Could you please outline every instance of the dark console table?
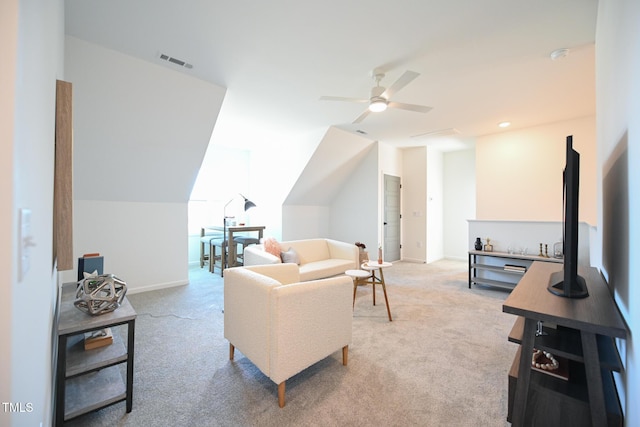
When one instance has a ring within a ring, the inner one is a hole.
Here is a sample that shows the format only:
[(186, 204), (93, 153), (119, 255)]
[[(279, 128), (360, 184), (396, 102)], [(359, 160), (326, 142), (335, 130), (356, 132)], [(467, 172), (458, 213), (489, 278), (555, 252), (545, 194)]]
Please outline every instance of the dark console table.
[[(550, 273), (563, 269), (561, 265), (535, 261), (503, 304), (503, 312), (519, 316), (509, 336), (509, 341), (521, 344), (509, 373), (509, 403), (508, 420), (515, 426), (601, 426), (624, 425), (618, 396), (612, 376), (612, 371), (620, 371), (622, 366), (613, 338), (627, 339), (627, 327), (602, 277), (595, 268), (579, 269), (579, 274), (585, 278), (590, 296), (582, 299), (568, 299), (551, 294), (547, 289)], [(534, 348), (565, 358), (568, 365), (568, 381), (530, 368)], [(539, 322), (543, 322), (542, 335), (537, 334)]]
[[(81, 415), (126, 400), (126, 413), (132, 410), (133, 365), (134, 357), (134, 336), (136, 313), (126, 297), (120, 307), (112, 312), (96, 316), (89, 315), (77, 309), (73, 304), (77, 283), (69, 283), (62, 286), (59, 310), (57, 376), (55, 416), (55, 426), (61, 426), (66, 421)], [(113, 329), (113, 343), (107, 346), (84, 351), (84, 333), (107, 328)], [(126, 379), (123, 379), (119, 368), (120, 364), (126, 364)], [(126, 328), (126, 342), (122, 337), (117, 328)]]

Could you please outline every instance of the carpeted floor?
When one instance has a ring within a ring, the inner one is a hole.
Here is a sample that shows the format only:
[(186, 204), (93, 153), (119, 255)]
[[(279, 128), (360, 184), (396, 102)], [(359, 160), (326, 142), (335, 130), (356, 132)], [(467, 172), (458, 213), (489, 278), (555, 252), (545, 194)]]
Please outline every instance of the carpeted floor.
[(354, 312), (353, 334), (348, 366), (342, 366), (340, 350), (287, 381), (286, 406), (281, 409), (277, 403), (277, 387), (238, 351), (233, 362), (228, 359), (228, 343), (223, 336), (223, 280), (198, 267), (190, 268), (190, 285), (128, 296), (137, 311), (133, 411), (126, 415), (124, 402), (68, 422), (72, 426), (370, 426), (505, 426), (507, 410), (507, 373), (517, 348), (506, 339), (515, 319), (501, 310), (507, 292), (485, 288), (468, 289), (466, 262), (442, 260), (428, 265), (399, 262), (384, 271), (393, 321), (388, 320), (381, 289), (377, 288), (377, 305), (372, 307), (371, 286), (359, 287)]

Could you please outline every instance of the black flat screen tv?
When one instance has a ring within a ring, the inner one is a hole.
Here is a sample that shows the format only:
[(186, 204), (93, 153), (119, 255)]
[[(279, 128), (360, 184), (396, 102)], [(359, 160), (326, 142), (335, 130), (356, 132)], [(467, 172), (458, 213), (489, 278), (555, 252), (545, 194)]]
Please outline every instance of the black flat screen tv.
[(579, 172), (580, 154), (572, 148), (572, 135), (566, 137), (566, 164), (563, 174), (563, 251), (564, 259), (563, 270), (551, 274), (547, 290), (556, 295), (569, 298), (583, 298), (589, 296), (584, 278), (578, 275), (578, 220)]

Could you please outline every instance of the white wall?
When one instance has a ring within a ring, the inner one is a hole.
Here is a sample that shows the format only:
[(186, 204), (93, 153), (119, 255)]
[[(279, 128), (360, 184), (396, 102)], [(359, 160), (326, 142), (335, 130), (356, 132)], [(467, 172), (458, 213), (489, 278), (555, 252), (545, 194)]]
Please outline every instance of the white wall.
[(151, 202), (187, 202), (204, 156), (226, 91), (220, 87), (159, 64), (144, 61), (67, 35), (65, 46), (65, 68), (67, 79), (74, 84), (74, 194), (76, 199)]
[(402, 149), (403, 161), (402, 198), (402, 260), (406, 261), (423, 263), (427, 261), (427, 241), (429, 237), (427, 233), (427, 153), (426, 146)]
[(309, 206), (295, 205), (293, 206), (283, 206), (282, 211), (282, 220), (286, 234), (281, 238), (284, 240), (296, 240), (323, 237), (328, 237), (330, 232), (330, 224), (331, 210), (329, 206)]
[(252, 223), (266, 225), (265, 236), (272, 236), (279, 240), (290, 240), (296, 237), (285, 229), (291, 223), (284, 221), (284, 204), (286, 199), (323, 136), (324, 130), (297, 136), (286, 140), (278, 139), (273, 141), (266, 138), (264, 146), (253, 148), (250, 157), (250, 166), (249, 170), (251, 199), (259, 206), (251, 212)]
[[(445, 190), (446, 176), (453, 181), (450, 185), (455, 186), (460, 180), (457, 175), (448, 173), (445, 167), (444, 154), (440, 151), (427, 147), (406, 148), (401, 151), (403, 159), (402, 194), (402, 257), (403, 261), (420, 262), (432, 262), (441, 259), (445, 256), (445, 240), (450, 239), (445, 233), (444, 222), (445, 204), (448, 198)], [(466, 236), (463, 242), (458, 243), (465, 248), (461, 256), (466, 255)], [(458, 194), (453, 194), (452, 199), (458, 198)], [(463, 225), (466, 231), (467, 225), (465, 221)]]
[(625, 412), (625, 425), (630, 426), (640, 426), (640, 409), (637, 403), (640, 399), (640, 357), (636, 338), (640, 333), (640, 267), (637, 261), (640, 257), (640, 228), (637, 223), (640, 216), (640, 193), (637, 188), (640, 181), (640, 77), (640, 34), (637, 30), (637, 24), (640, 20), (640, 3), (635, 0), (599, 1), (596, 46), (597, 138), (598, 145), (597, 162), (598, 183), (597, 230), (593, 245), (601, 251), (593, 260), (595, 266), (600, 267), (614, 293), (617, 304), (631, 332), (626, 341), (619, 340), (624, 369), (621, 376), (615, 375)]
[(443, 215), (444, 211), (443, 156), (442, 152), (429, 148), (427, 150), (427, 254), (427, 262), (429, 263), (443, 258), (444, 254), (444, 246)]
[[(67, 37), (65, 61), (67, 79), (74, 84), (74, 253), (77, 258), (88, 252), (100, 252), (105, 258), (105, 272), (116, 274), (127, 283), (130, 292), (188, 283), (187, 204), (225, 93), (224, 89), (160, 65), (147, 62), (71, 37)], [(66, 281), (76, 280), (77, 272), (69, 271), (63, 276)]]
[[(17, 144), (14, 135), (18, 125), (15, 121), (16, 83), (17, 65), (18, 16), (19, 0), (9, 0), (0, 2), (0, 44), (4, 53), (4, 61), (0, 62), (0, 91), (3, 95), (0, 99), (0, 140), (5, 141), (0, 148), (0, 193), (3, 203), (0, 204), (0, 289), (6, 297), (0, 299), (0, 343), (13, 343), (13, 331), (4, 325), (10, 325), (12, 320), (12, 302), (15, 283), (17, 279), (17, 259), (13, 249), (17, 243), (16, 229), (16, 207), (14, 203), (14, 167), (14, 151)], [(13, 365), (11, 347), (3, 345), (0, 351), (0, 401), (7, 402), (12, 400), (11, 370)], [(9, 425), (10, 414), (0, 414), (0, 424)]]
[(467, 260), (468, 242), (469, 236), (467, 219), (475, 219), (476, 199), (475, 170), (475, 149), (465, 150), (444, 153), (444, 217), (443, 221), (444, 239), (444, 258)]
[[(54, 314), (57, 297), (57, 275), (52, 258), (53, 186), (56, 79), (63, 79), (64, 20), (62, 0), (7, 0), (0, 5), (0, 41), (4, 58), (0, 66), (0, 136), (3, 142), (0, 146), (0, 164), (2, 207), (0, 211), (0, 291), (2, 295), (0, 309), (0, 401), (21, 404), (23, 409), (32, 408), (23, 412), (0, 411), (0, 425), (27, 426), (49, 425), (52, 415)], [(30, 269), (20, 280), (17, 271), (18, 262), (17, 215), (20, 208), (31, 209), (31, 235), (35, 246), (30, 248)]]
[[(190, 195), (190, 202), (197, 207), (194, 212), (189, 214), (189, 234), (199, 234), (202, 225), (222, 225), (222, 219), (224, 215), (231, 216), (242, 215), (241, 194), (253, 201), (254, 195), (250, 190), (249, 176), (251, 153), (247, 150), (230, 148), (211, 144), (207, 149), (205, 157)], [(232, 201), (227, 207), (225, 212), (225, 205)]]
[[(368, 193), (367, 187), (355, 188), (353, 183), (361, 180), (369, 168), (373, 143), (359, 135), (333, 127), (328, 129), (310, 157), (285, 200), (282, 209), (283, 240), (292, 240), (315, 237), (332, 237), (339, 240), (350, 241), (352, 236), (359, 234), (359, 229), (350, 229), (343, 224), (357, 224), (357, 221), (351, 221), (355, 213), (353, 204), (340, 213), (332, 206), (337, 202), (342, 208), (344, 199), (367, 200), (363, 195)], [(375, 188), (375, 174), (365, 179), (362, 185), (366, 187), (368, 178), (371, 188)]]
[(525, 129), (494, 134), (478, 138), (476, 145), (477, 219), (497, 220), (552, 221), (562, 220), (562, 173), (565, 163), (565, 137), (572, 134), (574, 147), (580, 154), (580, 187), (579, 214), (580, 220), (594, 225), (596, 220), (596, 169), (595, 117), (587, 117), (533, 127)]
[[(104, 256), (104, 272), (114, 274), (127, 283), (128, 293), (133, 293), (173, 286), (188, 284), (187, 233), (187, 205), (183, 203), (155, 203), (76, 200), (74, 204), (74, 252), (80, 256), (85, 253), (99, 253)], [(76, 271), (69, 271), (64, 273), (65, 281), (77, 281)]]
[(341, 189), (333, 199), (329, 209), (329, 224), (328, 237), (338, 240), (354, 243), (359, 241), (365, 244), (370, 254), (376, 251), (377, 245), (378, 218), (376, 214), (378, 189), (375, 184), (378, 171), (378, 150), (370, 149), (356, 168), (345, 181)]

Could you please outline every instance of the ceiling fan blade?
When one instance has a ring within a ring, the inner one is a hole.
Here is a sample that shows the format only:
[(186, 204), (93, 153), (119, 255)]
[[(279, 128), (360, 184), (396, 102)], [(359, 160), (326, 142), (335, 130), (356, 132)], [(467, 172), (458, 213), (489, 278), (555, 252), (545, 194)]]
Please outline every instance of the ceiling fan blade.
[(395, 93), (403, 88), (420, 75), (419, 73), (412, 71), (407, 70), (406, 72), (388, 88), (383, 92), (382, 96), (389, 100)]
[(433, 109), (434, 108), (426, 106), (411, 104), (395, 102), (389, 102), (388, 107), (392, 108), (396, 108), (406, 110), (423, 113), (427, 113)]
[(366, 109), (359, 117), (355, 119), (352, 123), (355, 124), (362, 122), (370, 113), (370, 109)]
[(364, 103), (368, 103), (370, 99), (364, 99), (352, 98), (344, 97), (326, 96), (322, 96), (318, 99), (320, 100), (329, 101), (340, 101), (351, 102)]

